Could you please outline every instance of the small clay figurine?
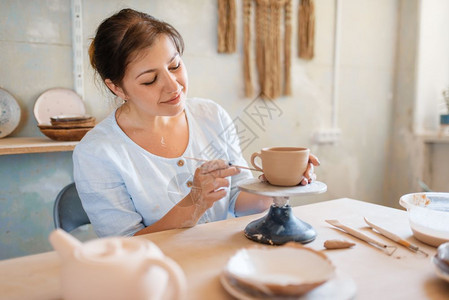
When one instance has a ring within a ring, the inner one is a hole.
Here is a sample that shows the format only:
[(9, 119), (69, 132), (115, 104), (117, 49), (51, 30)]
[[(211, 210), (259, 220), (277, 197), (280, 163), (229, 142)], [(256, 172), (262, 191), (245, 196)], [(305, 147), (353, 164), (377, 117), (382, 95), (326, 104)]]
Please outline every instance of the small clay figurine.
[(324, 247), (327, 249), (340, 249), (349, 248), (355, 246), (355, 243), (350, 242), (345, 240), (338, 240), (334, 239), (336, 240), (326, 240), (324, 243)]

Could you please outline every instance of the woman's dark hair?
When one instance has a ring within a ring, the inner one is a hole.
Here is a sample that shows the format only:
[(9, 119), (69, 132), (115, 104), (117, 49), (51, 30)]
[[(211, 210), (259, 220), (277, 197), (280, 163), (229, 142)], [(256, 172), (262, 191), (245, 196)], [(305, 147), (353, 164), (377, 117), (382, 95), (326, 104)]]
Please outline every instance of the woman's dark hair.
[(162, 34), (167, 35), (173, 42), (179, 54), (182, 55), (184, 48), (184, 43), (182, 37), (176, 29), (169, 24), (155, 18), (150, 15), (127, 8), (122, 10), (103, 21), (98, 28), (95, 37), (90, 45), (89, 50), (90, 61), (92, 66), (100, 76), (102, 80), (109, 79), (116, 85), (120, 85), (125, 74), (126, 67), (136, 56), (139, 51), (152, 46), (155, 40)]

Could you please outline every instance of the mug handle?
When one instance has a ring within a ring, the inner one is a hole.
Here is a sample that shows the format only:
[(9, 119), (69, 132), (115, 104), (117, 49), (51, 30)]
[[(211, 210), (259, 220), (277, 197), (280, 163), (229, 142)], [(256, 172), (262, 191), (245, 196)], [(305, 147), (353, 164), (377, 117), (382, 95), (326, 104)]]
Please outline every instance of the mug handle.
[(251, 163), (254, 168), (262, 172), (263, 172), (263, 170), (255, 161), (255, 160), (258, 156), (260, 160), (261, 158), (261, 154), (260, 152), (256, 152), (251, 155)]
[(150, 257), (146, 258), (141, 270), (144, 271), (148, 270), (150, 267), (155, 266), (161, 267), (163, 269), (168, 273), (169, 277), (169, 282), (174, 282), (174, 290), (173, 299), (178, 299), (176, 300), (184, 299), (186, 294), (187, 285), (185, 275), (183, 271), (178, 264), (177, 264), (171, 259), (167, 257), (161, 258), (154, 258)]

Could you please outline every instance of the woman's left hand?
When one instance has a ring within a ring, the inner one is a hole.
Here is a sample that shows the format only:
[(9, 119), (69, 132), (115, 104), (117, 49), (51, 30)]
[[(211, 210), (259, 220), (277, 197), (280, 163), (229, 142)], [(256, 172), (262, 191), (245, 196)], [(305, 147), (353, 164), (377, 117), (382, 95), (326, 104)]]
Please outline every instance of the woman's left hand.
[(314, 167), (320, 165), (319, 159), (314, 155), (313, 154), (309, 154), (309, 158), (308, 165), (305, 172), (304, 171), (302, 182), (301, 180), (300, 185), (306, 185), (316, 180), (316, 175), (314, 172)]

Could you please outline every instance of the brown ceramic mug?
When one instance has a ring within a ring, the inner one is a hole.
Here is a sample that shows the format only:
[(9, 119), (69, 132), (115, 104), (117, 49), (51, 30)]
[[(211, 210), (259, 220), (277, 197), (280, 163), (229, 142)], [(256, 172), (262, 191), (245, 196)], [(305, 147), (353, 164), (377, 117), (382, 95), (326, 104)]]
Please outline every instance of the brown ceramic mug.
[[(259, 152), (253, 153), (251, 157), (251, 164), (257, 169), (263, 172), (266, 178), (270, 184), (280, 186), (294, 186), (300, 183), (307, 168), (310, 150), (308, 148), (298, 147), (272, 147), (270, 148), (264, 148)], [(260, 159), (262, 164), (260, 167), (255, 161), (258, 156)]]

